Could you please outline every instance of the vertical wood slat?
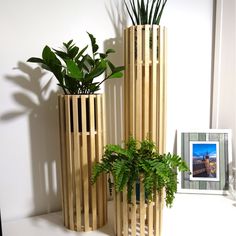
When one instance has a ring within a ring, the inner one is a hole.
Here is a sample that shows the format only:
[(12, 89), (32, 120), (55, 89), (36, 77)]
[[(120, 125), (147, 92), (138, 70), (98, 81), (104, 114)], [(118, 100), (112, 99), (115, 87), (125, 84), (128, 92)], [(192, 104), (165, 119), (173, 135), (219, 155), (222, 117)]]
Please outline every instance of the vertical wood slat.
[(149, 91), (150, 85), (150, 81), (149, 77), (150, 77), (149, 73), (150, 57), (150, 27), (149, 25), (145, 25), (144, 28), (144, 69), (143, 88), (143, 95), (142, 93), (143, 99), (143, 126), (142, 139), (143, 139), (147, 138), (147, 134), (148, 136), (150, 135), (149, 122), (150, 111), (149, 108), (149, 100), (150, 100), (149, 96), (150, 92)]
[(70, 129), (71, 125), (70, 118), (71, 120), (70, 107), (70, 99), (71, 98), (67, 97), (65, 99), (65, 109), (66, 133), (66, 145), (67, 165), (67, 182), (68, 190), (67, 188), (68, 194), (68, 211), (69, 215), (68, 218), (69, 226), (73, 231), (74, 229), (74, 216), (73, 211), (74, 213), (73, 198), (73, 183), (72, 176), (73, 172), (72, 161), (72, 155), (71, 138), (71, 134)]
[(126, 186), (123, 191), (122, 195), (123, 197), (122, 206), (123, 214), (122, 212), (123, 218), (122, 222), (123, 226), (123, 236), (128, 236), (128, 206), (127, 191), (127, 186)]
[(75, 183), (79, 183), (77, 184), (75, 184), (75, 196), (76, 202), (75, 200), (76, 216), (76, 221), (75, 219), (76, 224), (76, 228), (77, 230), (81, 230), (81, 196), (80, 198), (81, 189), (80, 191), (81, 185), (81, 174), (80, 157), (79, 159), (80, 153), (80, 143), (79, 136), (78, 117), (78, 100), (77, 96), (73, 96), (72, 99), (73, 120), (73, 128), (74, 130), (73, 135), (74, 143), (76, 143), (79, 145), (74, 145), (74, 156), (73, 154), (74, 162), (74, 167), (75, 179)]
[[(96, 109), (97, 111), (96, 115), (97, 119), (97, 155), (100, 159), (102, 156), (102, 147), (103, 149), (102, 140), (102, 125), (100, 117), (101, 115), (101, 98), (99, 95), (97, 98), (97, 105)], [(103, 181), (101, 181), (105, 178), (102, 176), (101, 175), (98, 179), (98, 187), (97, 185), (98, 191), (98, 227), (100, 227), (103, 225), (104, 217), (103, 206), (102, 201), (103, 203), (103, 195), (101, 194), (104, 190)]]
[(87, 125), (86, 106), (86, 98), (85, 96), (81, 96), (81, 110), (82, 128), (82, 162), (83, 178), (83, 182), (82, 180), (83, 186), (83, 196), (84, 202), (83, 206), (84, 210), (84, 223), (85, 231), (88, 231), (89, 229), (89, 201), (88, 197), (89, 189), (89, 185), (88, 164), (88, 160), (87, 141)]
[(116, 203), (115, 201), (116, 207), (116, 230), (117, 236), (121, 236), (122, 234), (122, 224), (123, 214), (121, 214), (121, 193), (116, 193), (115, 196), (116, 194), (116, 199), (115, 197)]
[[(142, 182), (140, 185), (140, 190), (137, 194), (136, 190), (135, 186), (131, 197), (131, 201), (130, 207), (128, 207), (127, 190), (127, 186), (122, 193), (115, 193), (115, 207), (116, 211), (115, 226), (115, 231), (117, 236), (134, 236), (138, 235), (143, 236), (161, 236), (161, 223), (162, 212), (164, 201), (164, 197), (162, 192), (155, 192), (153, 201), (147, 203), (147, 206), (145, 203), (145, 197), (144, 186)], [(136, 194), (140, 195), (140, 201), (136, 203)]]
[[(158, 113), (159, 111), (158, 118), (158, 135), (159, 137), (163, 137), (164, 133), (163, 127), (164, 123), (163, 118), (163, 110), (164, 112), (163, 103), (164, 94), (163, 87), (164, 89), (163, 72), (163, 32), (162, 34), (163, 30), (162, 28), (159, 28), (158, 35), (158, 53), (159, 63), (158, 68), (159, 72), (158, 89), (159, 93), (158, 94)], [(162, 154), (163, 151), (163, 139), (161, 138), (158, 139), (158, 144), (159, 150)]]
[(139, 213), (140, 217), (139, 215), (140, 221), (140, 235), (145, 235), (145, 210), (146, 212), (145, 207), (145, 196), (144, 185), (141, 180), (140, 183), (140, 199), (139, 208), (140, 208), (139, 210), (140, 214)]
[(151, 100), (150, 117), (151, 121), (150, 132), (150, 138), (154, 141), (156, 142), (157, 140), (157, 78), (156, 80), (157, 76), (157, 33), (158, 29), (156, 25), (153, 25), (152, 34), (152, 54), (151, 63), (152, 69), (151, 73), (152, 73), (150, 80), (151, 78), (151, 85), (152, 83), (151, 90)]
[(136, 80), (135, 84), (136, 88), (136, 101), (134, 102), (135, 106), (135, 113), (136, 111), (135, 120), (136, 118), (135, 125), (135, 138), (139, 140), (141, 140), (142, 136), (142, 94), (142, 42), (142, 26), (138, 25), (137, 28), (137, 59), (136, 64), (137, 62), (136, 71)]
[[(90, 147), (91, 163), (92, 167), (94, 165), (96, 161), (95, 142), (95, 113), (94, 108), (95, 100), (95, 96), (91, 95), (89, 97), (90, 116), (90, 121), (89, 125), (90, 129)], [(93, 229), (97, 229), (97, 196), (96, 192), (97, 192), (96, 184), (95, 184), (91, 186), (92, 196), (91, 204), (92, 210), (92, 227)]]
[(151, 26), (147, 25), (143, 26), (133, 26), (125, 30), (125, 41), (128, 40), (125, 44), (125, 76), (125, 93), (126, 95), (124, 100), (125, 110), (125, 139), (127, 140), (130, 135), (134, 136), (136, 139), (140, 140), (148, 137), (156, 143), (158, 148), (161, 153), (164, 152), (165, 147), (166, 129), (166, 47), (166, 29), (159, 26)]
[(132, 194), (131, 202), (132, 200), (131, 209), (131, 236), (136, 236), (136, 217), (137, 217), (136, 213), (137, 209), (136, 200), (136, 187), (134, 184), (133, 192), (134, 190), (134, 194)]
[[(129, 29), (129, 34), (130, 32), (129, 39), (130, 40), (129, 47), (130, 53), (128, 54), (130, 58), (130, 62), (129, 67), (130, 68), (129, 73), (129, 79), (124, 79), (126, 80), (128, 85), (127, 90), (125, 86), (125, 88), (130, 96), (129, 99), (129, 103), (128, 103), (125, 103), (127, 108), (128, 114), (127, 120), (125, 121), (129, 122), (129, 132), (127, 138), (128, 139), (130, 135), (136, 135), (135, 130), (136, 125), (135, 121), (136, 109), (135, 105), (136, 93), (136, 88), (135, 84), (136, 80), (135, 59), (135, 43), (134, 45), (135, 39), (135, 28), (133, 27)], [(124, 101), (126, 102), (127, 100)], [(129, 104), (129, 108), (128, 105), (128, 104)]]
[(68, 197), (66, 188), (67, 182), (67, 177), (66, 158), (66, 145), (64, 137), (65, 137), (65, 116), (62, 114), (65, 114), (65, 106), (63, 98), (64, 97), (58, 96), (59, 112), (60, 138), (61, 158), (61, 182), (62, 188), (61, 186), (62, 192), (62, 209), (63, 213), (64, 223), (66, 227), (69, 227), (68, 220)]
[[(128, 116), (129, 111), (128, 106), (125, 106), (124, 113), (125, 120), (128, 121), (125, 124), (125, 130), (124, 134), (126, 139), (128, 139), (129, 134), (130, 124), (128, 118), (129, 120), (129, 114)], [(130, 63), (129, 62), (130, 53), (126, 53), (124, 58), (124, 62), (126, 66), (127, 64), (127, 69), (125, 71), (125, 78), (129, 77), (129, 72), (131, 71), (129, 67)], [(130, 52), (129, 45), (129, 29), (125, 29), (124, 33), (125, 31), (124, 51)], [(124, 93), (124, 100), (126, 101), (130, 101), (131, 99), (129, 97), (129, 91), (126, 89)], [(125, 79), (124, 82), (124, 87), (127, 88), (128, 86), (128, 80)]]
[(160, 209), (159, 203), (160, 201), (159, 194), (156, 190), (155, 197), (154, 195), (155, 199), (154, 201), (155, 201), (154, 205), (155, 203), (154, 210), (155, 213), (154, 218), (154, 231), (156, 234), (156, 236), (160, 236), (160, 221), (159, 217), (160, 213), (159, 215)]
[[(67, 228), (78, 231), (87, 231), (97, 228), (97, 222), (101, 216), (101, 227), (107, 222), (106, 185), (105, 178), (101, 179), (99, 191), (97, 191), (98, 187), (98, 183), (91, 186), (90, 183), (91, 168), (95, 161), (95, 156), (97, 162), (102, 156), (103, 146), (106, 141), (105, 132), (105, 121), (101, 121), (104, 115), (104, 103), (102, 102), (102, 95), (94, 95), (90, 96), (82, 95), (67, 95), (63, 96), (59, 96), (58, 101), (59, 103), (61, 152), (62, 199), (63, 207), (64, 223)], [(98, 213), (98, 202), (100, 205), (102, 210), (100, 216)], [(97, 194), (101, 195), (99, 203)], [(89, 130), (87, 130), (87, 122), (89, 122)], [(99, 134), (95, 126), (95, 122), (99, 130)], [(88, 116), (91, 118), (87, 121)]]
[[(103, 117), (104, 118), (100, 120), (104, 121), (102, 123), (102, 128), (101, 133), (103, 138), (102, 141), (101, 153), (101, 157), (100, 161), (102, 159), (102, 155), (103, 147), (107, 144), (106, 127), (106, 109), (105, 100), (106, 102), (105, 93), (102, 97), (101, 95), (101, 113), (102, 111), (101, 117)], [(103, 223), (104, 225), (106, 221), (107, 223), (108, 218), (107, 205), (107, 182), (108, 184), (107, 174), (104, 174), (103, 185), (104, 189), (103, 194), (103, 206), (104, 218)]]

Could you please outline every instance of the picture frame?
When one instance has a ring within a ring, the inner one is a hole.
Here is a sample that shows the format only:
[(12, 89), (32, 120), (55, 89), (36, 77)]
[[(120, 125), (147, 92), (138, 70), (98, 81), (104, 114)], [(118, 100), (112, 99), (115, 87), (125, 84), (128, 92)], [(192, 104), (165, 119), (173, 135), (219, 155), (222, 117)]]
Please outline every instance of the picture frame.
[(232, 134), (230, 129), (204, 129), (200, 130), (177, 130), (177, 152), (187, 164), (190, 170), (189, 172), (182, 173), (178, 173), (178, 193), (193, 193), (216, 194), (227, 194), (229, 190), (229, 171), (230, 173), (229, 165), (232, 161)]

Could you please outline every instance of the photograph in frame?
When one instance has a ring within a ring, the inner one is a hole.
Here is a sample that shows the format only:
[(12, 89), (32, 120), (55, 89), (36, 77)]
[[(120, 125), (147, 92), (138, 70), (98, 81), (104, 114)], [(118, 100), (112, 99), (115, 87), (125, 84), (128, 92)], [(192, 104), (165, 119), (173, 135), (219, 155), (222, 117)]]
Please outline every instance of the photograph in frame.
[(198, 130), (178, 131), (178, 143), (177, 145), (178, 153), (187, 163), (189, 167), (190, 171), (183, 173), (179, 173), (178, 178), (178, 192), (189, 193), (201, 193), (224, 194), (229, 190), (229, 164), (232, 160), (232, 151), (231, 134), (231, 130), (221, 129), (209, 129), (207, 130)]

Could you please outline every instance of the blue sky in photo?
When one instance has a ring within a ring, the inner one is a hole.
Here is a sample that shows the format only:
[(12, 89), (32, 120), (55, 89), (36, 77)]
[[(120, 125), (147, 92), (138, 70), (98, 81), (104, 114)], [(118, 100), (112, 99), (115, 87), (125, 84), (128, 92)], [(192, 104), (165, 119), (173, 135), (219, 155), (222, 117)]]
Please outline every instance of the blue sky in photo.
[(216, 144), (200, 143), (196, 144), (192, 144), (192, 146), (193, 156), (198, 157), (202, 157), (206, 155), (207, 154), (211, 157), (216, 157)]

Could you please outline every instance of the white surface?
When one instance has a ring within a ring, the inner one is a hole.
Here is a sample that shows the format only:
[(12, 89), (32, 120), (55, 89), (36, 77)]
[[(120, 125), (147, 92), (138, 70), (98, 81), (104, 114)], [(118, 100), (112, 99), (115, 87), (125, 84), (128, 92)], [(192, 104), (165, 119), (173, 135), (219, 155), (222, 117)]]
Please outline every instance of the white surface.
[[(1, 31), (0, 44), (1, 65), (0, 70), (0, 190), (0, 206), (3, 219), (8, 220), (54, 211), (60, 209), (59, 178), (59, 149), (58, 122), (56, 104), (56, 80), (52, 82), (48, 92), (42, 92), (42, 88), (52, 76), (48, 73), (43, 74), (31, 64), (24, 63), (30, 56), (40, 56), (42, 49), (45, 44), (55, 47), (60, 47), (62, 42), (73, 39), (84, 47), (88, 42), (86, 31), (92, 32), (96, 38), (101, 48), (111, 46), (118, 52), (114, 57), (117, 64), (122, 64), (123, 38), (123, 29), (127, 21), (122, 11), (124, 5), (119, 4), (124, 0), (59, 0), (43, 0), (39, 1), (25, 0), (9, 0), (1, 1), (0, 14), (0, 27)], [(172, 152), (176, 129), (197, 128), (208, 128), (210, 117), (211, 50), (212, 46), (212, 6), (213, 0), (180, 0), (176, 1), (168, 1), (161, 24), (168, 26), (168, 93), (167, 150)], [(120, 93), (122, 89), (122, 82), (114, 81), (107, 86), (108, 101), (112, 101), (107, 111), (110, 116), (108, 123), (109, 139), (112, 143), (121, 141), (121, 110), (122, 110)], [(121, 14), (121, 18), (117, 17), (117, 12)], [(114, 113), (113, 108), (119, 111)]]
[[(223, 196), (215, 195), (180, 194), (177, 194), (173, 208), (164, 208), (163, 221), (163, 236), (197, 236), (201, 235), (204, 236), (210, 235), (219, 236), (225, 235), (230, 236), (235, 236), (236, 210), (236, 202), (229, 199)], [(60, 236), (65, 236), (69, 235), (73, 236), (78, 235), (90, 236), (103, 235), (114, 235), (112, 218), (114, 215), (113, 207), (112, 206), (113, 202), (109, 202), (109, 223), (104, 227), (99, 230), (91, 232), (83, 233), (70, 231), (63, 227), (61, 212), (53, 213), (30, 218), (22, 219), (17, 221), (5, 222), (3, 225), (3, 236), (10, 236), (23, 235), (26, 236), (49, 236), (53, 235)]]

